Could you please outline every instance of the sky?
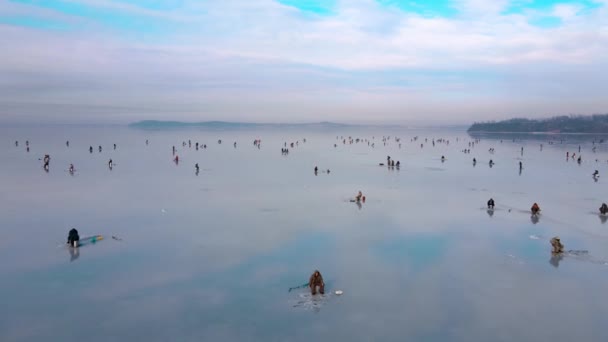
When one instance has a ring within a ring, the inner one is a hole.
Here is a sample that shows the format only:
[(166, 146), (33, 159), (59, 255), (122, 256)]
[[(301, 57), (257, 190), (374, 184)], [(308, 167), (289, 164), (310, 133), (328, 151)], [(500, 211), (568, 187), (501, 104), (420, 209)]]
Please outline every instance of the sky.
[(123, 123), (146, 119), (195, 121), (216, 120), (256, 122), (307, 122), (460, 124), (517, 117), (548, 117), (556, 115), (608, 113), (608, 0), (195, 0), (0, 0), (0, 123)]

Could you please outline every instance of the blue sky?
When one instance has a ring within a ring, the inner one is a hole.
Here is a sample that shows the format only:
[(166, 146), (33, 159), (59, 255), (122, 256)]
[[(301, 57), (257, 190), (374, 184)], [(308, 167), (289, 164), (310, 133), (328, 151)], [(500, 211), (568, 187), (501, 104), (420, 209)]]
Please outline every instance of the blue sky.
[[(320, 119), (353, 122), (425, 122), (458, 123), (514, 116), (545, 116), (562, 114), (608, 112), (608, 100), (602, 90), (608, 79), (608, 0), (299, 0), (164, 0), (11, 0), (0, 3), (0, 43), (4, 48), (0, 60), (0, 121), (44, 120), (129, 121), (142, 118), (207, 119), (262, 121), (314, 121)], [(79, 116), (62, 113), (35, 114), (44, 103), (78, 108)], [(130, 108), (128, 113), (110, 115), (86, 108), (117, 108)]]

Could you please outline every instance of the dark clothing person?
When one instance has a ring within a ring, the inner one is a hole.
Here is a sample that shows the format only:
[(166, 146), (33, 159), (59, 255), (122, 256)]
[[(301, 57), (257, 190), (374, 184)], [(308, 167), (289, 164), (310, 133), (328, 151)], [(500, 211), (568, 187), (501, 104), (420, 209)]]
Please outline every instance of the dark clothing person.
[(363, 196), (362, 192), (360, 191), (359, 191), (355, 198), (356, 202), (360, 202), (362, 200)]
[(487, 205), (489, 209), (493, 209), (495, 205), (495, 203), (493, 199), (492, 198), (488, 200)]
[(67, 240), (67, 244), (69, 244), (71, 246), (78, 246), (79, 239), (79, 235), (77, 230), (74, 228), (72, 228), (69, 232), (69, 234)]
[(90, 153), (93, 153), (93, 148), (91, 145), (89, 149)]
[(550, 240), (550, 242), (552, 246), (552, 253), (556, 254), (560, 254), (564, 252), (564, 246), (561, 242), (559, 237), (556, 236)]
[(535, 202), (531, 208), (532, 215), (533, 214), (537, 214), (540, 210), (540, 208), (538, 204), (536, 203)]
[(311, 290), (311, 295), (315, 295), (317, 291), (317, 288), (319, 288), (318, 290), (320, 294), (324, 294), (324, 283), (323, 278), (319, 271), (315, 270), (313, 274), (311, 276), (309, 280), (309, 286)]
[(603, 203), (599, 210), (600, 210), (601, 213), (605, 215), (606, 214), (608, 213), (608, 205), (605, 203)]

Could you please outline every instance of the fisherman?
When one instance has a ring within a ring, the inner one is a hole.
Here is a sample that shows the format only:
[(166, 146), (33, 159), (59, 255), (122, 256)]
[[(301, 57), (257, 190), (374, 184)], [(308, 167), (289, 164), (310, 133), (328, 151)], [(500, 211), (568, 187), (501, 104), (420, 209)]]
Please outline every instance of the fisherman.
[(476, 162), (476, 158), (473, 158), (473, 163), (475, 166)]
[(356, 202), (360, 202), (363, 201), (364, 203), (365, 199), (365, 195), (364, 197), (362, 193), (360, 190), (355, 198)]
[(15, 141), (15, 146), (18, 147), (18, 141)]
[(489, 163), (490, 167), (493, 166), (494, 163), (493, 160), (490, 160)]
[(442, 154), (441, 161), (444, 162), (445, 160), (445, 158)]
[(198, 173), (200, 169), (199, 170), (199, 165), (197, 162), (195, 165), (196, 173)]
[(66, 141), (66, 146), (69, 147), (69, 141)]
[(608, 212), (608, 205), (606, 203), (602, 203), (601, 207), (599, 209), (601, 214), (606, 215)]
[(67, 244), (74, 247), (78, 247), (79, 238), (79, 234), (77, 230), (74, 228), (72, 228), (69, 232), (67, 240)]
[(579, 156), (577, 160), (578, 163), (581, 164), (582, 160), (581, 156)]
[(314, 171), (315, 174), (319, 173), (318, 172), (318, 168), (319, 167), (315, 166)]
[(101, 144), (98, 148), (98, 149), (101, 154), (102, 150), (102, 148)]
[(72, 175), (74, 172), (74, 165), (72, 164), (71, 163), (69, 167), (69, 171)]
[(113, 149), (116, 150), (117, 146), (116, 144), (113, 144)]
[(174, 162), (177, 164), (179, 161), (179, 157), (177, 154), (174, 159)]
[(597, 170), (595, 170), (594, 174), (593, 172), (593, 177), (599, 177), (599, 171)]
[(149, 143), (148, 139), (146, 139), (146, 145), (150, 144)]
[(560, 254), (564, 252), (564, 246), (561, 242), (559, 237), (557, 236), (555, 237), (553, 237), (550, 241), (551, 246), (552, 244), (552, 253), (555, 254)]
[(523, 165), (521, 161), (519, 163), (519, 168), (520, 170), (523, 169)]
[(493, 199), (491, 198), (490, 198), (487, 203), (488, 210), (489, 209), (494, 209), (495, 203)]
[(398, 169), (400, 166), (400, 161), (397, 161), (396, 166)]
[(93, 148), (91, 145), (89, 149), (90, 153), (93, 153)]
[(531, 208), (531, 211), (533, 215), (535, 215), (539, 213), (540, 212), (540, 208), (538, 204), (536, 203), (534, 203)]
[(317, 287), (319, 288), (319, 292), (320, 294), (324, 294), (324, 283), (323, 278), (319, 271), (315, 270), (313, 274), (311, 275), (309, 280), (309, 284), (308, 284), (311, 290), (311, 295), (316, 295), (317, 291)]
[(108, 163), (109, 168), (112, 169), (113, 165), (113, 162), (111, 158)]

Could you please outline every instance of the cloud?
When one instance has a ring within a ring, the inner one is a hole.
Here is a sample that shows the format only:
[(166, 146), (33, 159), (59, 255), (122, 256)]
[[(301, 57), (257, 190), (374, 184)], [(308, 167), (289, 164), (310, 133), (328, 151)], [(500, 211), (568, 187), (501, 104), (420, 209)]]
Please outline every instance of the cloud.
[[(554, 103), (557, 95), (570, 111), (584, 113), (602, 110), (608, 103), (595, 86), (606, 80), (606, 56), (608, 52), (608, 14), (605, 5), (582, 11), (584, 4), (558, 4), (545, 10), (534, 8), (518, 12), (507, 11), (515, 1), (453, 0), (450, 6), (456, 9), (456, 14), (429, 16), (372, 0), (336, 1), (329, 13), (318, 14), (274, 1), (252, 1), (234, 0), (215, 2), (184, 1), (162, 8), (130, 2), (126, 3), (107, 0), (69, 1), (87, 9), (86, 16), (78, 11), (68, 11), (50, 1), (44, 7), (19, 3), (0, 4), (0, 43), (5, 48), (0, 58), (0, 103), (52, 103), (86, 105), (120, 105), (158, 110), (160, 117), (173, 109), (209, 116), (246, 119), (245, 111), (252, 113), (250, 118), (285, 119), (287, 110), (295, 121), (316, 116), (306, 116), (307, 111), (323, 116), (331, 114), (340, 119), (367, 120), (372, 112), (378, 120), (415, 120), (425, 113), (425, 119), (461, 121), (487, 116), (564, 114)], [(70, 29), (58, 30), (36, 28), (1, 19), (27, 15), (37, 20), (51, 20), (65, 24)], [(139, 25), (114, 24), (104, 15), (137, 18)], [(534, 20), (545, 16), (559, 18), (558, 26), (538, 27)], [(0, 104), (0, 119), (17, 117)], [(505, 103), (522, 108), (505, 113)]]

